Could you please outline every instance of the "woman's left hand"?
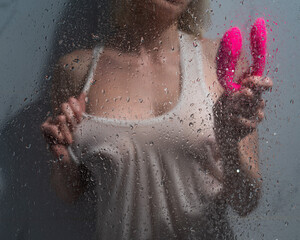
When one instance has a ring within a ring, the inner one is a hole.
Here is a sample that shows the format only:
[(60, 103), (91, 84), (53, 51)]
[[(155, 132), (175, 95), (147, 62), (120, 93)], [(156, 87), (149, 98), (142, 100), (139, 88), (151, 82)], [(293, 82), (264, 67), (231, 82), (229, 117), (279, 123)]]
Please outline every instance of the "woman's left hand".
[(243, 138), (255, 130), (260, 122), (264, 119), (264, 112), (265, 102), (262, 96), (263, 93), (271, 89), (273, 85), (272, 81), (269, 77), (251, 76), (241, 79), (241, 88), (239, 91), (232, 93), (225, 92), (219, 99), (215, 105), (214, 109), (216, 132), (219, 138), (225, 139), (229, 143), (235, 143)]

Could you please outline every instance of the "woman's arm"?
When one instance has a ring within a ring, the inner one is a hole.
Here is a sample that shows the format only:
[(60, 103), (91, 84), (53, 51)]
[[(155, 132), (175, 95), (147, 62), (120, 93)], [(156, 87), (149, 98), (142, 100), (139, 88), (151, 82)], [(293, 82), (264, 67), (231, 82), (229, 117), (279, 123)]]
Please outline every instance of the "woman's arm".
[(261, 194), (261, 188), (262, 184), (259, 170), (258, 137), (257, 131), (255, 130), (238, 142), (232, 142), (225, 140), (219, 144), (224, 163), (224, 177), (223, 181), (225, 186), (225, 196), (227, 201), (240, 216), (244, 216), (251, 212), (258, 204)]
[(56, 158), (63, 156), (62, 160), (52, 162), (51, 167), (51, 185), (57, 194), (64, 202), (71, 203), (76, 201), (87, 188), (87, 180), (90, 173), (87, 170), (83, 165), (77, 165), (71, 160), (68, 152), (66, 146), (62, 145), (56, 145), (52, 151), (56, 156), (58, 152), (60, 156)]
[(269, 79), (248, 78), (250, 64), (243, 51), (237, 65), (235, 73), (236, 78), (245, 79), (243, 81), (245, 89), (239, 93), (228, 96), (218, 81), (216, 73), (216, 58), (220, 41), (218, 40), (214, 41), (203, 38), (204, 60), (204, 69), (205, 77), (215, 104), (214, 108), (215, 130), (217, 140), (222, 156), (224, 163), (224, 172), (225, 196), (231, 206), (242, 216), (246, 215), (257, 206), (260, 197), (262, 184), (259, 169), (259, 151), (257, 125), (264, 117), (263, 110), (264, 106), (264, 102), (262, 98), (262, 92), (272, 86), (272, 81)]
[(68, 102), (69, 97), (78, 97), (83, 88), (85, 83), (85, 79), (88, 72), (89, 67), (92, 61), (92, 50), (77, 50), (60, 58), (56, 64), (53, 72), (53, 76), (51, 90), (51, 103), (54, 116), (60, 115), (61, 111), (61, 107), (64, 102)]
[[(55, 66), (52, 84), (52, 94), (51, 102), (53, 109), (53, 117), (48, 118), (42, 126), (42, 129), (52, 151), (56, 157), (57, 161), (52, 162), (51, 167), (51, 184), (60, 198), (61, 198), (66, 202), (73, 202), (84, 192), (87, 186), (87, 180), (90, 174), (84, 166), (75, 164), (72, 160), (67, 149), (67, 146), (72, 143), (72, 130), (79, 122), (81, 112), (80, 103), (83, 99), (78, 100), (73, 97), (78, 96), (82, 88), (90, 59), (89, 54), (86, 50), (83, 51), (76, 51), (61, 58)], [(77, 122), (75, 116), (77, 116)]]
[(258, 143), (258, 138), (257, 129), (258, 125), (264, 118), (264, 111), (265, 103), (262, 97), (262, 93), (272, 87), (272, 79), (253, 76), (242, 78), (242, 90), (232, 94), (224, 94), (219, 98), (214, 107), (215, 132), (223, 159), (224, 169), (224, 179), (227, 201), (240, 215), (244, 216), (253, 210), (257, 205), (261, 190), (261, 182), (259, 170)]

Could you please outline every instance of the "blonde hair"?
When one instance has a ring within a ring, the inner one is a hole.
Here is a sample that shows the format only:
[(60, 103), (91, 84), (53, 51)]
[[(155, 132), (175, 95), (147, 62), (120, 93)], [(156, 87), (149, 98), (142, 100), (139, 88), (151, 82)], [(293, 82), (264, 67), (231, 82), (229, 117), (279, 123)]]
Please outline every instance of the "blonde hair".
[[(178, 28), (183, 31), (187, 32), (196, 36), (202, 37), (204, 32), (205, 32), (210, 24), (210, 0), (192, 0), (189, 4), (185, 12), (180, 15), (178, 19)], [(119, 26), (121, 22), (124, 25), (128, 24), (134, 16), (126, 8), (131, 1), (132, 0), (113, 0), (113, 9), (114, 15), (113, 13), (114, 20)]]

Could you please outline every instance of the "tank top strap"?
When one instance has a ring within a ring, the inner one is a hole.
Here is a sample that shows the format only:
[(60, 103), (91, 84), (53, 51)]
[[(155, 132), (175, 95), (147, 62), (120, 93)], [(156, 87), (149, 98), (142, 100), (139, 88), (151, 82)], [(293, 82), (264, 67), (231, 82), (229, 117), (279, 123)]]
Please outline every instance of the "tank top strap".
[(181, 52), (184, 56), (183, 55), (184, 62), (183, 60), (182, 65), (183, 74), (186, 78), (186, 87), (187, 95), (191, 98), (195, 97), (199, 100), (204, 100), (211, 106), (213, 106), (213, 101), (210, 95), (210, 92), (207, 85), (205, 80), (203, 60), (203, 53), (201, 40), (197, 39), (192, 35), (182, 32), (181, 35), (181, 41), (183, 41), (182, 48), (183, 48)]
[(90, 88), (94, 81), (94, 73), (97, 66), (98, 61), (100, 57), (103, 52), (104, 46), (99, 44), (95, 46), (93, 50), (92, 61), (91, 66), (89, 69), (88, 74), (86, 80), (86, 82), (82, 91), (83, 93), (87, 94)]
[(202, 44), (200, 40), (198, 38), (197, 42), (197, 46), (196, 50), (197, 54), (197, 59), (198, 63), (197, 67), (197, 71), (199, 75), (200, 79), (200, 86), (203, 91), (204, 94), (211, 103), (213, 106), (213, 102), (212, 99), (210, 95), (210, 92), (207, 85), (205, 80), (204, 67), (203, 59), (204, 57), (204, 52), (202, 48)]
[[(213, 101), (211, 97), (204, 77), (203, 56), (202, 44), (200, 40), (195, 38), (193, 35), (190, 35), (182, 31), (179, 31), (181, 50), (180, 49), (181, 59), (181, 67), (182, 73), (185, 79), (183, 81), (185, 85), (183, 91), (191, 94), (186, 94), (187, 96), (196, 95), (200, 98), (200, 94), (204, 98), (213, 106)], [(104, 50), (104, 46), (100, 44), (94, 46), (91, 66), (88, 73), (84, 87), (82, 91), (83, 93), (87, 94), (90, 88), (94, 82), (94, 73), (98, 62), (100, 57)], [(195, 85), (195, 81), (198, 83)]]

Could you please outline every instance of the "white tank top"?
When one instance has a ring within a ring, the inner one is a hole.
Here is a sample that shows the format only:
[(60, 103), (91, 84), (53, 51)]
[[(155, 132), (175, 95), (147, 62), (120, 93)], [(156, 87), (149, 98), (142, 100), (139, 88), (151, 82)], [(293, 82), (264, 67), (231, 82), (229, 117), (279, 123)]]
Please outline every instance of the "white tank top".
[[(130, 120), (112, 119), (86, 114), (74, 133), (74, 143), (69, 147), (69, 151), (74, 161), (85, 165), (92, 173), (97, 188), (97, 231), (94, 239), (227, 239), (224, 228), (228, 228), (223, 217), (225, 207), (221, 204), (222, 200), (221, 195), (223, 187), (220, 177), (223, 171), (215, 140), (213, 116), (212, 110), (213, 102), (204, 80), (202, 62), (201, 43), (186, 33), (179, 32), (180, 44), (180, 58), (182, 87), (181, 92), (177, 105), (170, 111), (154, 118), (142, 120)], [(93, 74), (102, 51), (103, 47), (97, 46), (94, 50), (94, 59), (83, 91), (87, 93), (93, 82)]]

